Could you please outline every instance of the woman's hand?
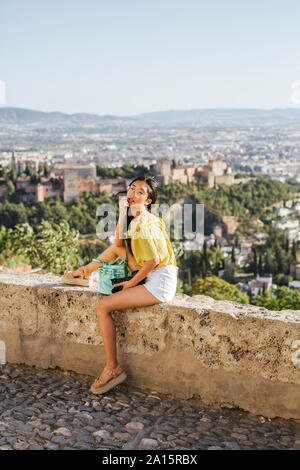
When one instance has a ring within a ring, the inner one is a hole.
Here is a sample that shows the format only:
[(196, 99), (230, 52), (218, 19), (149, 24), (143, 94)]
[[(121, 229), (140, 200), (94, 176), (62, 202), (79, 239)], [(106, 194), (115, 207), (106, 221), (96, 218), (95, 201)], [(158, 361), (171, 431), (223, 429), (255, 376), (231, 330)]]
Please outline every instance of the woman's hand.
[(88, 276), (90, 275), (89, 271), (88, 273), (85, 266), (83, 266), (72, 272), (71, 273), (73, 277), (79, 277)]
[(133, 285), (129, 282), (131, 281), (126, 281), (119, 283), (115, 284), (114, 282), (113, 286), (115, 287), (119, 286), (123, 286), (123, 287), (122, 291), (123, 290), (133, 287)]
[(126, 211), (129, 206), (129, 204), (126, 196), (125, 196), (120, 199), (119, 204), (120, 213), (125, 214), (126, 214)]

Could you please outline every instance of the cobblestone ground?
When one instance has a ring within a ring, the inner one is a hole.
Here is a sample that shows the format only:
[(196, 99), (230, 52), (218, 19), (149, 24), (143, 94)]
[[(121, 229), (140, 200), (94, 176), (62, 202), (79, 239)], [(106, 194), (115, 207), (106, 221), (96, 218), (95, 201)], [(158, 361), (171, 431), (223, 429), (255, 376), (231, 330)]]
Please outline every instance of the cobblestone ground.
[(128, 388), (125, 384), (121, 384), (104, 395), (94, 395), (88, 390), (93, 378), (57, 370), (44, 370), (23, 366), (4, 365), (0, 367), (0, 450), (49, 449), (103, 449), (107, 450), (122, 449), (167, 449), (171, 450), (230, 449), (300, 449), (300, 421), (277, 419), (272, 420), (236, 409), (208, 408), (190, 401), (175, 400), (162, 395), (142, 393)]

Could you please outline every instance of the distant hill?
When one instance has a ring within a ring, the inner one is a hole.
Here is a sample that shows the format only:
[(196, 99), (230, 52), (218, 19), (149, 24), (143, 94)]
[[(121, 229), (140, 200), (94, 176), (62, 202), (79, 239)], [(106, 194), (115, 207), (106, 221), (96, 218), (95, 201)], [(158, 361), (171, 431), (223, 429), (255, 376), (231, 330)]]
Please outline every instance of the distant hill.
[(108, 121), (127, 121), (173, 123), (187, 123), (205, 125), (256, 125), (268, 123), (281, 124), (286, 123), (293, 124), (291, 123), (300, 124), (300, 108), (290, 108), (274, 109), (268, 110), (251, 108), (231, 109), (219, 109), (215, 108), (207, 109), (177, 110), (171, 110), (158, 112), (144, 113), (133, 116), (121, 116), (106, 115), (102, 116), (94, 114), (82, 113), (69, 114), (58, 112), (45, 112), (13, 107), (0, 107), (0, 123), (6, 123), (48, 125), (98, 125)]
[(65, 124), (78, 125), (103, 123), (103, 121), (119, 119), (114, 116), (101, 116), (94, 114), (83, 113), (67, 114), (59, 112), (48, 112), (38, 111), (20, 108), (8, 107), (0, 107), (0, 122), (23, 124), (29, 123), (46, 124)]
[(296, 122), (300, 124), (300, 108), (273, 109), (269, 110), (250, 108), (244, 108), (238, 109), (234, 108), (222, 109), (212, 108), (210, 109), (174, 110), (139, 114), (135, 118), (142, 121), (163, 122), (187, 122), (205, 124), (221, 123), (256, 124), (263, 123), (267, 121), (272, 122)]

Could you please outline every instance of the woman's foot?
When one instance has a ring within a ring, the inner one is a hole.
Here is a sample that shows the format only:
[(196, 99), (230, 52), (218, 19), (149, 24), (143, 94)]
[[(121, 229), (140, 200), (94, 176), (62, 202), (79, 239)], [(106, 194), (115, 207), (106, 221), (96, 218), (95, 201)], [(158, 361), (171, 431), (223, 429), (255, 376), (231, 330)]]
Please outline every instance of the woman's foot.
[(83, 268), (80, 268), (72, 272), (65, 272), (63, 276), (61, 278), (62, 281), (67, 284), (78, 285), (82, 286), (91, 287), (91, 283), (92, 279), (91, 274), (87, 274), (85, 273)]
[(127, 377), (126, 373), (123, 370), (118, 364), (115, 368), (111, 369), (106, 366), (100, 376), (96, 378), (90, 389), (91, 392), (95, 394), (101, 394), (106, 392), (125, 380)]
[(75, 279), (79, 278), (84, 279), (90, 279), (91, 275), (81, 274), (74, 274), (74, 272), (73, 272), (68, 271), (64, 272), (63, 276), (70, 279)]

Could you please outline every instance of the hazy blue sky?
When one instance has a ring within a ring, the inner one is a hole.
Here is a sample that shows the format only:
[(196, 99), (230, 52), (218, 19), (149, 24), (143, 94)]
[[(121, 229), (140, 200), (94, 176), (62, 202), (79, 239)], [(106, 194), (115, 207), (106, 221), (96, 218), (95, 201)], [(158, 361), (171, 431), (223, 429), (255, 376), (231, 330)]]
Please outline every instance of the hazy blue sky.
[(0, 0), (0, 79), (6, 82), (6, 105), (46, 111), (81, 112), (104, 114), (130, 115), (157, 110), (228, 107), (255, 107), (259, 108), (292, 107), (291, 85), (294, 80), (300, 80), (300, 0), (114, 0)]

